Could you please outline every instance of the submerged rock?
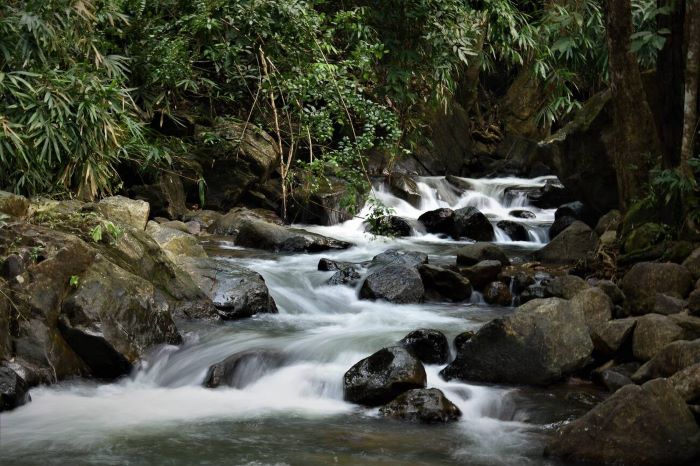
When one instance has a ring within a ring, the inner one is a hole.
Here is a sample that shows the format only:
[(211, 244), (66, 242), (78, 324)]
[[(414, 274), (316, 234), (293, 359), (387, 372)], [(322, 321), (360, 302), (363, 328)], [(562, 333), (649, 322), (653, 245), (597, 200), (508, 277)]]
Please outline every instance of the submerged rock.
[(392, 194), (401, 199), (407, 202), (416, 208), (420, 207), (422, 197), (416, 181), (410, 177), (402, 174), (393, 174), (389, 180), (389, 188)]
[(29, 393), (29, 387), (23, 378), (18, 375), (15, 371), (8, 367), (4, 366), (0, 366), (0, 412), (12, 410), (31, 401)]
[(227, 386), (240, 389), (256, 381), (271, 371), (280, 367), (284, 364), (285, 359), (284, 354), (276, 350), (262, 349), (254, 349), (241, 352), (234, 354), (219, 362), (209, 367), (203, 385), (208, 388), (214, 388), (222, 386)]
[(457, 406), (445, 397), (444, 393), (440, 390), (434, 388), (430, 389), (416, 389), (410, 390), (399, 396), (391, 402), (380, 409), (380, 414), (384, 416), (413, 422), (417, 422), (429, 424), (438, 423), (444, 423), (457, 420), (461, 416), (461, 412)]
[(513, 221), (506, 220), (502, 220), (497, 223), (497, 227), (504, 231), (509, 237), (513, 241), (529, 241), (529, 235), (527, 230), (524, 225)]
[(425, 292), (424, 286), (420, 275), (416, 268), (405, 265), (392, 264), (383, 267), (376, 271), (369, 274), (363, 283), (360, 292), (360, 298), (375, 300), (380, 299), (399, 304), (417, 303), (422, 302)]
[(448, 208), (441, 208), (422, 214), (418, 219), (418, 221), (423, 224), (428, 233), (449, 235), (451, 236), (454, 229), (454, 216), (455, 214), (453, 210)]
[(449, 345), (446, 336), (441, 332), (437, 330), (427, 329), (420, 329), (410, 333), (400, 340), (399, 344), (405, 348), (422, 362), (426, 364), (445, 364), (449, 356)]
[(418, 270), (422, 279), (427, 296), (438, 299), (443, 297), (456, 302), (463, 301), (469, 298), (472, 293), (472, 287), (470, 281), (465, 277), (454, 271), (428, 264), (424, 264), (419, 266)]
[(384, 348), (357, 363), (344, 374), (344, 398), (348, 401), (367, 406), (378, 406), (388, 403), (401, 394), (411, 389), (422, 388), (426, 387), (426, 375), (424, 367), (419, 360), (402, 347), (398, 346)]

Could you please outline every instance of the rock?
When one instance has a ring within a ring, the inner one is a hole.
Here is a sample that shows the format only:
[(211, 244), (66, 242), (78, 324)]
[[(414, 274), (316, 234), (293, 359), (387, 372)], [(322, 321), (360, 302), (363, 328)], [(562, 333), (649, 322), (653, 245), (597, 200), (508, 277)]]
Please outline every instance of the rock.
[(559, 206), (555, 212), (555, 219), (563, 217), (570, 217), (581, 221), (590, 225), (594, 225), (597, 219), (594, 213), (583, 203), (579, 201), (574, 201)]
[(563, 275), (552, 278), (545, 286), (547, 297), (556, 297), (566, 299), (571, 299), (579, 293), (589, 288), (589, 285), (584, 280), (577, 276), (573, 275)]
[(497, 246), (493, 244), (485, 242), (478, 242), (464, 246), (457, 251), (457, 264), (460, 265), (472, 266), (486, 260), (495, 260), (500, 262), (503, 266), (510, 265), (510, 262), (506, 254)]
[(26, 216), (30, 206), (30, 202), (25, 197), (4, 191), (0, 191), (0, 213), (8, 216), (21, 218)]
[(446, 269), (428, 264), (422, 264), (418, 268), (427, 296), (438, 299), (443, 297), (456, 302), (463, 301), (469, 298), (472, 293), (472, 287), (470, 281), (465, 277), (451, 270)]
[(277, 313), (277, 307), (262, 276), (256, 272), (240, 266), (224, 259), (212, 258), (194, 258), (181, 262), (181, 266), (212, 301), (221, 319), (226, 320), (240, 319), (263, 313)]
[(694, 364), (700, 363), (700, 338), (692, 341), (676, 341), (667, 345), (650, 360), (643, 365), (631, 378), (637, 383), (642, 383), (648, 380), (661, 377), (669, 377), (678, 372)]
[(652, 311), (654, 313), (664, 315), (671, 315), (681, 313), (686, 307), (687, 303), (685, 300), (659, 293), (658, 292), (654, 298), (654, 303)]
[(593, 331), (591, 335), (595, 350), (600, 356), (612, 356), (619, 352), (630, 339), (636, 326), (637, 318), (614, 319), (596, 327)]
[(323, 225), (332, 226), (347, 221), (353, 218), (352, 208), (348, 208), (348, 201), (353, 201), (349, 204), (363, 206), (365, 196), (350, 189), (347, 182), (335, 177), (328, 177), (328, 183), (320, 182), (311, 193), (306, 189), (296, 189), (294, 194), (288, 201), (288, 220), (292, 223)]
[(577, 293), (570, 301), (570, 307), (578, 309), (583, 315), (590, 332), (593, 336), (597, 329), (603, 326), (612, 319), (612, 313), (613, 307), (611, 299), (599, 288), (587, 288)]
[(186, 197), (182, 181), (179, 176), (171, 173), (162, 172), (155, 183), (147, 185), (134, 186), (129, 189), (130, 195), (135, 199), (147, 202), (150, 206), (151, 216), (161, 216), (172, 219), (178, 219), (187, 213), (186, 201)]
[(623, 303), (625, 296), (621, 289), (613, 282), (609, 280), (589, 280), (589, 285), (597, 287), (604, 291), (610, 298), (612, 300), (613, 304), (618, 305)]
[(634, 265), (624, 276), (621, 283), (622, 289), (627, 299), (624, 306), (631, 315), (643, 315), (654, 311), (657, 294), (661, 293), (681, 299), (686, 297), (693, 288), (693, 281), (691, 273), (683, 266), (671, 263), (660, 263), (643, 262)]
[(107, 219), (115, 223), (128, 225), (138, 230), (144, 230), (148, 221), (150, 212), (150, 205), (146, 202), (127, 198), (123, 196), (113, 196), (102, 199), (96, 206), (97, 211)]
[(380, 235), (402, 237), (407, 237), (412, 235), (413, 229), (412, 220), (403, 217), (393, 216), (385, 216), (379, 221), (379, 225), (372, 226), (366, 222), (367, 231), (375, 235)]
[(584, 317), (580, 310), (572, 309), (567, 301), (555, 298), (533, 301), (521, 306), (510, 316), (493, 320), (485, 325), (463, 346), (456, 359), (440, 373), (448, 380), (457, 378), (466, 381), (544, 385), (557, 381), (583, 367), (588, 361), (593, 349)]
[(235, 243), (240, 246), (279, 252), (318, 252), (330, 250), (346, 249), (352, 245), (348, 243), (301, 230), (288, 228), (259, 220), (248, 220), (241, 223)]
[(536, 216), (533, 212), (526, 210), (516, 210), (509, 211), (509, 215), (516, 218), (527, 219), (532, 219), (536, 218)]
[(352, 266), (347, 267), (339, 270), (326, 282), (330, 285), (344, 285), (354, 287), (361, 280), (362, 276), (357, 269)]
[(622, 213), (618, 210), (614, 209), (605, 214), (601, 216), (596, 225), (595, 230), (596, 234), (602, 236), (605, 232), (610, 231), (617, 231), (622, 223)]
[(366, 299), (375, 300), (380, 299), (399, 304), (418, 303), (422, 302), (425, 291), (421, 276), (415, 268), (405, 265), (399, 265), (391, 264), (383, 267), (376, 271), (371, 273), (364, 281), (360, 290), (360, 299)]
[(179, 256), (192, 257), (206, 257), (207, 255), (204, 249), (197, 238), (188, 233), (164, 226), (165, 224), (159, 225), (152, 221), (148, 223), (147, 232), (161, 247), (168, 255), (171, 259), (176, 260)]
[(420, 361), (403, 348), (398, 346), (384, 348), (357, 363), (344, 374), (344, 400), (367, 406), (379, 406), (387, 403), (408, 390), (426, 387), (426, 371)]
[(501, 306), (510, 306), (512, 303), (512, 295), (508, 286), (504, 282), (496, 281), (487, 285), (483, 290), (484, 300), (489, 304)]
[(455, 349), (458, 353), (462, 351), (462, 347), (475, 335), (475, 331), (467, 331), (459, 334), (455, 337), (453, 342)]
[(585, 259), (588, 253), (595, 250), (598, 240), (597, 235), (584, 223), (579, 221), (575, 221), (548, 244), (535, 253), (535, 257), (539, 260), (545, 263), (557, 264), (562, 263), (573, 263)]
[(521, 224), (513, 221), (507, 220), (502, 220), (497, 223), (497, 227), (504, 231), (509, 237), (513, 241), (529, 241), (529, 235), (527, 229)]
[(652, 247), (661, 243), (668, 235), (667, 229), (662, 225), (654, 223), (646, 223), (630, 231), (628, 235), (624, 239), (624, 252), (628, 254), (638, 254), (651, 249)]
[(349, 267), (353, 267), (356, 265), (351, 263), (345, 262), (335, 261), (331, 259), (325, 258), (320, 259), (317, 267), (319, 271), (339, 271), (345, 269)]
[(700, 279), (700, 248), (696, 248), (683, 262), (682, 265), (691, 272), (694, 280)]
[(16, 254), (9, 254), (5, 259), (0, 266), (0, 277), (1, 277), (7, 280), (12, 280), (21, 275), (26, 271), (26, 266), (25, 261), (20, 255)]
[(388, 404), (380, 408), (380, 413), (382, 416), (405, 420), (412, 422), (417, 422), (429, 424), (440, 423), (444, 423), (457, 420), (461, 415), (459, 408), (446, 398), (441, 390), (433, 388), (431, 389), (414, 389), (406, 392), (399, 396)]
[(543, 209), (548, 209), (555, 208), (566, 203), (571, 202), (575, 199), (573, 194), (566, 187), (561, 185), (558, 181), (551, 180), (547, 180), (544, 186), (535, 190), (529, 191), (527, 196), (531, 204), (536, 207)]
[(648, 314), (638, 318), (633, 337), (633, 354), (636, 359), (644, 362), (651, 359), (669, 344), (675, 341), (683, 339), (684, 333), (683, 329), (667, 317), (656, 314)]
[(690, 314), (696, 316), (700, 316), (700, 289), (696, 289), (692, 291), (688, 298), (687, 305)]
[(549, 236), (550, 240), (555, 238), (566, 229), (574, 223), (577, 219), (573, 217), (569, 216), (562, 216), (555, 219), (555, 220), (549, 229)]
[(390, 249), (372, 258), (371, 267), (378, 267), (390, 265), (404, 265), (408, 267), (417, 268), (421, 265), (428, 263), (428, 256), (424, 253), (413, 251), (406, 251), (394, 249)]
[(192, 210), (194, 211), (189, 211), (183, 215), (182, 219), (186, 222), (194, 222), (200, 225), (200, 229), (206, 230), (224, 216), (221, 213), (210, 210)]
[(454, 214), (454, 229), (452, 234), (453, 238), (457, 239), (465, 237), (477, 241), (490, 241), (494, 240), (495, 236), (493, 227), (487, 217), (474, 207), (469, 206), (456, 210)]
[(676, 373), (668, 379), (672, 386), (687, 403), (698, 404), (696, 403), (700, 397), (700, 364), (694, 364)]
[(500, 261), (496, 260), (484, 260), (470, 267), (462, 267), (459, 269), (461, 274), (467, 278), (476, 289), (483, 289), (488, 284), (494, 281), (496, 281), (503, 267)]
[(454, 210), (447, 208), (439, 209), (427, 212), (421, 215), (418, 220), (425, 228), (428, 233), (438, 234), (451, 235), (454, 230)]
[(263, 349), (255, 349), (241, 352), (234, 354), (219, 362), (209, 367), (203, 385), (208, 388), (216, 388), (222, 386), (226, 386), (241, 389), (253, 383), (271, 371), (280, 367), (284, 364), (285, 358), (283, 354), (275, 350)]
[(446, 336), (440, 331), (429, 329), (420, 329), (410, 333), (400, 340), (399, 344), (409, 351), (413, 355), (425, 364), (445, 364), (449, 356), (449, 345)]
[(398, 174), (393, 174), (389, 180), (389, 188), (392, 194), (401, 199), (407, 202), (416, 208), (419, 208), (421, 203), (422, 197), (416, 181), (406, 175)]
[(599, 464), (626, 464), (643, 466), (672, 465), (684, 464), (694, 459), (699, 452), (697, 438), (700, 431), (685, 402), (666, 380), (655, 380), (640, 386), (630, 385), (623, 387), (605, 401), (577, 420), (561, 427), (547, 446), (548, 455), (571, 461), (583, 461)]
[(236, 238), (243, 223), (247, 221), (261, 221), (282, 226), (284, 222), (273, 212), (260, 209), (251, 209), (235, 207), (223, 216), (219, 215), (212, 224), (207, 227), (209, 233), (217, 235), (230, 236)]
[(5, 366), (0, 366), (0, 412), (12, 410), (31, 401), (29, 393), (29, 388), (25, 380), (21, 377), (13, 370)]
[(634, 384), (634, 383), (631, 379), (632, 374), (639, 368), (639, 364), (635, 362), (618, 365), (600, 370), (601, 371), (596, 370), (593, 374), (593, 380), (602, 385), (610, 392), (615, 392), (624, 386)]

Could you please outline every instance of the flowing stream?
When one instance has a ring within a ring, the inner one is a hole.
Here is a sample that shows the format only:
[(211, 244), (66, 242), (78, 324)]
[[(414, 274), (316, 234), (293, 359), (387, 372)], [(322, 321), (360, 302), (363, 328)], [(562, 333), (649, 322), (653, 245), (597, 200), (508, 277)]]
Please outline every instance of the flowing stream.
[[(356, 362), (418, 328), (440, 329), (451, 340), (458, 334), (513, 311), (477, 302), (400, 305), (358, 300), (355, 288), (325, 285), (332, 272), (316, 271), (320, 257), (353, 262), (365, 261), (390, 248), (423, 251), (434, 264), (454, 263), (456, 251), (463, 243), (419, 232), (402, 239), (373, 238), (365, 233), (361, 218), (331, 227), (305, 227), (311, 231), (354, 242), (357, 246), (342, 252), (285, 255), (238, 248), (223, 239), (211, 239), (206, 245), (210, 255), (222, 256), (262, 273), (278, 306), (280, 313), (220, 324), (190, 322), (179, 325), (186, 342), (180, 347), (156, 347), (132, 376), (117, 383), (71, 382), (32, 389), (32, 403), (0, 417), (0, 463), (8, 465), (85, 464), (183, 465), (200, 464), (253, 465), (436, 465), (453, 464), (484, 465), (557, 464), (542, 457), (544, 437), (559, 423), (588, 410), (578, 387), (568, 386), (545, 389), (477, 385), (443, 381), (438, 374), (441, 367), (427, 366), (428, 386), (440, 388), (464, 412), (460, 421), (448, 425), (426, 426), (381, 419), (376, 409), (365, 409), (342, 401), (342, 374)], [(505, 188), (542, 186), (547, 178), (467, 180), (473, 188), (463, 193), (439, 176), (419, 179), (422, 201), (418, 209), (378, 187), (378, 197), (402, 217), (416, 218), (423, 212), (441, 207), (476, 206), (495, 222), (506, 218), (526, 225), (531, 241), (514, 243), (500, 230), (496, 237), (514, 257), (524, 257), (547, 241), (547, 230), (555, 211), (532, 208), (523, 195), (509, 195)], [(252, 368), (251, 383), (243, 388), (205, 389), (201, 385), (209, 366), (238, 351), (261, 348), (277, 349), (288, 355), (284, 367), (262, 373)], [(526, 209), (536, 214), (531, 220), (509, 217), (511, 209)]]

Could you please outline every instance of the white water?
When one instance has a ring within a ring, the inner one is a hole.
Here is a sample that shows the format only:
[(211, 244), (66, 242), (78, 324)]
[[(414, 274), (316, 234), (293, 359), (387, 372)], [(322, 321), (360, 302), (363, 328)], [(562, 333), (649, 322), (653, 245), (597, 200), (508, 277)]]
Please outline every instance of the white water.
[[(460, 422), (446, 427), (415, 426), (378, 420), (376, 410), (366, 410), (342, 401), (342, 375), (352, 364), (420, 327), (443, 330), (450, 339), (510, 310), (485, 306), (475, 293), (474, 303), (402, 305), (357, 300), (357, 289), (324, 285), (332, 273), (315, 270), (321, 256), (351, 262), (365, 261), (391, 247), (429, 252), (431, 262), (452, 262), (459, 243), (432, 235), (418, 235), (401, 240), (373, 239), (364, 233), (361, 218), (337, 226), (308, 228), (328, 235), (353, 241), (359, 246), (346, 251), (314, 255), (282, 255), (272, 258), (231, 259), (263, 274), (281, 313), (221, 325), (185, 323), (186, 343), (180, 347), (156, 348), (132, 377), (115, 384), (70, 383), (32, 390), (33, 403), (3, 416), (0, 423), (0, 459), (12, 464), (214, 464), (225, 451), (226, 464), (366, 464), (394, 459), (395, 464), (443, 464), (467, 462), (474, 465), (547, 464), (540, 456), (539, 427), (519, 421), (528, 415), (508, 402), (517, 389), (471, 385), (441, 380), (438, 366), (427, 366), (428, 386), (440, 388), (464, 412)], [(425, 211), (443, 207), (458, 208), (473, 204), (495, 221), (508, 217), (511, 208), (525, 208), (535, 213), (538, 218), (521, 221), (534, 233), (553, 220), (553, 212), (528, 207), (521, 198), (506, 204), (503, 193), (507, 186), (542, 185), (545, 180), (468, 180), (477, 190), (460, 193), (441, 178), (422, 178), (419, 184), (424, 200), (419, 210), (381, 189), (378, 196), (401, 216), (416, 218)], [(200, 387), (209, 366), (234, 353), (255, 348), (281, 349), (288, 357), (288, 362), (242, 389), (222, 388), (213, 390)], [(362, 443), (345, 452), (344, 446), (354, 434), (362, 436)], [(195, 450), (189, 454), (170, 450), (169, 442)], [(257, 442), (267, 439), (275, 444), (270, 453)], [(235, 251), (229, 244), (221, 244), (222, 255)], [(545, 237), (536, 232), (534, 243), (525, 246), (534, 247)]]

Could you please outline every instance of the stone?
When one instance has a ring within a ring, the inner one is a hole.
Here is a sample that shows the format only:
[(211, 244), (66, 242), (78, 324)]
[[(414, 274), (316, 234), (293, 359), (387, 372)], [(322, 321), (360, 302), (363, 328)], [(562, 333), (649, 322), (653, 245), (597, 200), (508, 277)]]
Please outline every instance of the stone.
[(510, 261), (505, 253), (497, 246), (493, 244), (485, 242), (478, 242), (464, 246), (457, 251), (457, 264), (460, 265), (471, 266), (486, 260), (495, 260), (500, 262), (503, 266), (510, 265)]
[(566, 299), (571, 299), (579, 293), (589, 288), (589, 285), (580, 277), (573, 275), (560, 275), (562, 276), (557, 276), (549, 280), (545, 285), (546, 293), (549, 297), (556, 297)]
[(688, 310), (690, 314), (696, 316), (700, 316), (700, 289), (694, 289), (690, 294), (688, 298), (687, 305)]
[(691, 273), (683, 266), (671, 263), (662, 263), (642, 262), (634, 265), (624, 276), (621, 283), (622, 289), (626, 297), (625, 308), (632, 315), (641, 315), (653, 312), (658, 293), (681, 299), (687, 297), (693, 288), (693, 279)]
[(437, 330), (427, 329), (420, 329), (410, 333), (400, 340), (399, 344), (405, 348), (413, 355), (425, 364), (446, 364), (449, 356), (449, 345), (446, 336), (441, 332)]
[(630, 341), (637, 323), (637, 318), (626, 318), (624, 319), (617, 319), (608, 321), (601, 325), (595, 327), (591, 335), (596, 353), (602, 356), (612, 356), (616, 354)]
[(694, 280), (700, 279), (700, 248), (697, 248), (684, 260), (682, 264), (685, 268), (689, 270), (692, 275)]
[(177, 174), (162, 172), (153, 184), (134, 186), (129, 189), (130, 195), (135, 199), (147, 202), (150, 206), (151, 215), (155, 217), (160, 216), (172, 219), (180, 219), (187, 211), (185, 190), (181, 179)]
[(254, 349), (236, 353), (217, 363), (210, 366), (204, 379), (203, 386), (210, 388), (214, 388), (225, 386), (241, 389), (253, 383), (271, 371), (280, 367), (284, 364), (285, 360), (284, 354), (276, 350), (264, 349)]
[(692, 341), (681, 340), (669, 344), (656, 354), (651, 360), (647, 362), (633, 375), (632, 379), (637, 383), (641, 383), (655, 378), (664, 377), (669, 377), (682, 370), (694, 364), (700, 363), (700, 338)]
[(328, 182), (321, 182), (311, 190), (305, 189), (295, 189), (294, 195), (288, 199), (287, 212), (287, 220), (291, 223), (322, 225), (331, 226), (353, 219), (353, 214), (347, 203), (348, 199), (352, 197), (355, 204), (360, 206), (364, 204), (364, 196), (350, 189), (349, 183), (336, 177), (328, 177)]
[(662, 225), (654, 223), (646, 223), (634, 229), (624, 238), (624, 252), (628, 254), (636, 254), (641, 253), (650, 249), (654, 246), (662, 243), (667, 236), (667, 229)]
[(413, 229), (412, 220), (403, 217), (393, 216), (386, 216), (381, 218), (379, 224), (375, 228), (370, 224), (366, 223), (367, 231), (373, 234), (378, 235), (401, 237), (407, 237), (412, 235)]
[(8, 367), (4, 366), (0, 366), (0, 412), (4, 412), (9, 411), (26, 404), (31, 401), (28, 385), (24, 379), (18, 375), (15, 371)]
[(463, 301), (469, 298), (472, 293), (472, 287), (470, 281), (465, 277), (454, 271), (428, 264), (422, 264), (418, 268), (425, 290), (426, 296), (435, 299), (446, 298), (455, 302)]
[(609, 280), (589, 280), (589, 285), (597, 287), (604, 291), (610, 298), (612, 300), (613, 304), (618, 305), (624, 303), (625, 296), (621, 289), (613, 282)]
[(186, 222), (194, 222), (200, 225), (200, 230), (206, 230), (223, 217), (221, 213), (215, 211), (209, 210), (192, 210), (187, 212), (182, 216), (182, 220)]
[(549, 229), (549, 237), (550, 241), (555, 238), (566, 229), (574, 223), (577, 219), (571, 216), (562, 216), (555, 219)]
[(600, 217), (597, 223), (595, 228), (595, 232), (600, 236), (609, 231), (617, 231), (621, 225), (623, 217), (620, 211), (616, 209), (614, 209)]
[(13, 280), (18, 276), (23, 274), (26, 270), (26, 266), (25, 261), (20, 255), (16, 254), (10, 254), (4, 259), (0, 265), (0, 276), (7, 280)]
[(343, 379), (344, 393), (344, 400), (367, 406), (379, 406), (389, 402), (408, 390), (426, 387), (426, 375), (425, 370), (421, 362), (402, 347), (397, 346), (384, 348), (357, 363), (346, 372)]
[(362, 276), (356, 268), (352, 266), (348, 266), (337, 271), (334, 274), (328, 281), (328, 284), (333, 286), (338, 285), (342, 285), (354, 287), (361, 280)]
[(459, 270), (461, 274), (467, 278), (476, 289), (482, 289), (491, 282), (496, 281), (503, 268), (502, 263), (497, 260), (484, 260), (470, 267), (460, 267)]
[(25, 197), (4, 191), (0, 191), (0, 213), (12, 217), (21, 218), (27, 216), (30, 206), (30, 202)]
[(392, 194), (401, 199), (407, 202), (415, 208), (419, 208), (421, 203), (422, 197), (416, 181), (408, 176), (400, 174), (393, 174), (389, 180), (389, 188)]
[(206, 257), (207, 255), (199, 240), (191, 234), (165, 226), (166, 224), (157, 224), (152, 221), (148, 223), (146, 231), (161, 247), (168, 255), (171, 259), (176, 260), (179, 256), (192, 257)]
[(511, 306), (513, 298), (509, 288), (505, 283), (499, 281), (495, 281), (486, 286), (483, 291), (484, 300), (489, 304), (501, 306)]
[(452, 233), (453, 238), (457, 239), (462, 238), (468, 238), (477, 241), (492, 241), (495, 237), (494, 229), (487, 217), (476, 208), (469, 206), (454, 211), (454, 229)]
[(413, 251), (406, 251), (394, 249), (390, 249), (372, 258), (371, 267), (378, 267), (390, 265), (404, 265), (408, 267), (416, 268), (424, 264), (428, 264), (428, 256), (424, 253)]
[(131, 226), (138, 230), (144, 230), (148, 221), (150, 212), (150, 207), (148, 203), (143, 201), (135, 200), (122, 196), (113, 196), (102, 199), (96, 206), (97, 211), (108, 220), (118, 224), (123, 224)]
[(455, 349), (458, 353), (462, 351), (462, 347), (475, 335), (475, 331), (467, 331), (459, 334), (455, 337), (453, 342)]
[(643, 466), (672, 465), (685, 464), (697, 457), (699, 451), (697, 439), (700, 432), (692, 414), (681, 397), (667, 380), (653, 380), (641, 386), (629, 385), (623, 387), (584, 416), (561, 427), (549, 443), (546, 450), (547, 455), (570, 461), (579, 461), (600, 464), (626, 464)]
[(346, 249), (350, 247), (350, 243), (330, 238), (303, 230), (288, 228), (259, 220), (248, 220), (241, 223), (239, 231), (235, 241), (240, 246), (279, 252), (320, 252), (328, 250), (335, 250)]
[(497, 227), (504, 231), (512, 241), (529, 241), (529, 234), (525, 226), (519, 223), (513, 221), (507, 220), (502, 220), (497, 223)]
[(509, 212), (509, 215), (516, 218), (527, 219), (532, 219), (536, 218), (536, 215), (532, 212), (528, 210), (523, 210), (517, 209)]
[(671, 315), (681, 313), (686, 307), (687, 303), (685, 300), (681, 299), (661, 293), (657, 293), (654, 298), (654, 302), (652, 312), (656, 314), (667, 315)]
[(493, 320), (486, 324), (462, 347), (455, 360), (442, 371), (441, 375), (448, 380), (454, 379), (483, 382), (546, 385), (560, 380), (567, 375), (580, 369), (588, 363), (593, 347), (584, 316), (580, 310), (572, 309), (566, 300), (550, 298), (531, 301), (517, 308), (514, 313), (506, 317)]
[(426, 212), (419, 217), (418, 220), (425, 228), (428, 233), (449, 235), (451, 236), (454, 229), (454, 210), (447, 208), (441, 208), (436, 210)]
[(594, 371), (592, 375), (595, 382), (605, 387), (612, 394), (624, 386), (635, 384), (631, 379), (632, 374), (639, 368), (639, 363), (632, 362)]
[(600, 288), (587, 288), (577, 293), (570, 301), (570, 306), (580, 311), (583, 315), (590, 332), (592, 336), (597, 329), (603, 326), (612, 319), (612, 315), (613, 307), (611, 299)]
[(363, 283), (360, 290), (360, 299), (383, 300), (398, 304), (420, 303), (423, 299), (425, 292), (424, 286), (420, 274), (415, 268), (405, 265), (392, 264), (383, 267), (369, 274)]
[[(236, 238), (243, 223), (247, 221), (261, 221), (283, 226), (283, 221), (273, 212), (260, 209), (250, 209), (239, 207), (235, 207), (222, 216), (215, 217), (213, 222), (209, 226), (205, 226), (209, 233), (216, 235), (229, 236)], [(206, 217), (205, 221), (208, 222), (210, 219)]]
[(428, 424), (445, 423), (458, 420), (462, 413), (457, 406), (445, 397), (444, 393), (438, 389), (433, 388), (431, 389), (416, 389), (410, 390), (400, 395), (388, 404), (380, 408), (379, 414), (386, 417)]
[(579, 221), (575, 221), (548, 244), (535, 253), (535, 257), (542, 262), (551, 264), (570, 263), (574, 263), (585, 259), (588, 253), (595, 250), (598, 240), (598, 236), (584, 223)]
[(688, 403), (697, 404), (698, 399), (700, 399), (700, 363), (687, 367), (671, 376), (668, 380), (681, 397)]
[(684, 330), (669, 318), (658, 314), (648, 314), (638, 318), (633, 337), (633, 353), (635, 358), (643, 362), (647, 361), (651, 359), (670, 343), (679, 340), (684, 339)]

